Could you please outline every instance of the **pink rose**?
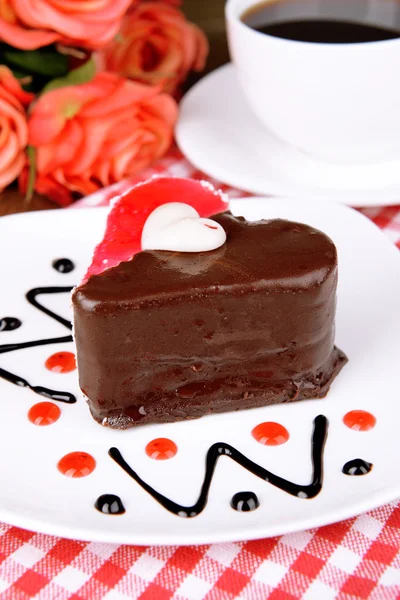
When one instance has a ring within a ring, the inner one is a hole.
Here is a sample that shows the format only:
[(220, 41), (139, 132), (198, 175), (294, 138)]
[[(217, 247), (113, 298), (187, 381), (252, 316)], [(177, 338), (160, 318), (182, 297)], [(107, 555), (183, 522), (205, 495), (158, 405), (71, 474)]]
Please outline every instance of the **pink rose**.
[(57, 41), (72, 45), (96, 49), (105, 45), (115, 36), (119, 29), (123, 15), (131, 4), (131, 0), (0, 0), (0, 40), (20, 49), (33, 49), (47, 45)]
[(14, 77), (11, 71), (6, 66), (0, 66), (0, 192), (17, 178), (21, 172), (25, 163), (25, 148), (27, 144), (28, 134), (27, 121), (24, 106), (27, 106), (33, 98), (33, 95), (23, 91), (19, 83)]
[(147, 83), (152, 85), (162, 83), (166, 91), (173, 92), (191, 70), (201, 71), (204, 67), (208, 52), (208, 42), (203, 32), (195, 25), (187, 21), (181, 11), (173, 6), (159, 2), (152, 1), (143, 3), (133, 7), (123, 20), (119, 34), (103, 52), (103, 56), (106, 68), (119, 73), (129, 78)]
[(62, 205), (70, 204), (75, 197), (92, 193), (99, 189), (136, 174), (164, 154), (171, 144), (177, 113), (177, 103), (169, 96), (152, 87), (127, 80), (114, 73), (103, 72), (96, 75), (93, 80), (85, 84), (58, 89), (42, 95), (33, 108), (29, 121), (29, 143), (37, 149), (36, 158), (37, 177), (35, 184), (36, 191), (46, 195)]

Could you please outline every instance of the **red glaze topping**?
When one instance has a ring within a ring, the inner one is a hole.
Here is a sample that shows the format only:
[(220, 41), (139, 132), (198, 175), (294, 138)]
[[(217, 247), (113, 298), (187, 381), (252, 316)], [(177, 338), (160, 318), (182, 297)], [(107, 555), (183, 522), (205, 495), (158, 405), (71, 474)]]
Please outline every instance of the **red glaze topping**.
[(58, 406), (51, 402), (41, 402), (32, 406), (28, 412), (28, 418), (34, 425), (41, 426), (45, 426), (50, 425), (56, 422), (59, 418), (61, 414), (61, 410)]
[(216, 191), (198, 181), (190, 179), (166, 177), (159, 177), (134, 187), (117, 200), (109, 215), (103, 240), (95, 250), (92, 263), (85, 277), (84, 282), (91, 276), (102, 273), (106, 269), (131, 259), (133, 255), (141, 251), (141, 240), (143, 227), (149, 215), (160, 205), (172, 202), (182, 202), (190, 205), (195, 208), (201, 217), (208, 217), (227, 210), (228, 205)]
[(89, 453), (79, 451), (70, 453), (61, 458), (57, 465), (59, 471), (64, 475), (74, 478), (79, 478), (84, 477), (92, 473), (96, 466), (96, 461)]
[(59, 352), (52, 355), (47, 359), (45, 363), (45, 367), (49, 370), (56, 373), (67, 373), (76, 370), (76, 362), (75, 355), (70, 352)]
[(376, 423), (376, 418), (370, 413), (366, 411), (360, 410), (354, 410), (349, 412), (343, 417), (343, 421), (346, 426), (353, 430), (360, 431), (368, 431), (374, 427)]
[(177, 446), (172, 440), (165, 438), (159, 438), (155, 439), (148, 443), (145, 449), (147, 455), (151, 458), (157, 460), (166, 460), (174, 457), (178, 450)]
[(274, 422), (265, 422), (256, 426), (252, 431), (252, 435), (259, 443), (270, 446), (275, 446), (280, 445), (288, 441), (289, 437), (289, 433), (285, 427), (278, 423)]

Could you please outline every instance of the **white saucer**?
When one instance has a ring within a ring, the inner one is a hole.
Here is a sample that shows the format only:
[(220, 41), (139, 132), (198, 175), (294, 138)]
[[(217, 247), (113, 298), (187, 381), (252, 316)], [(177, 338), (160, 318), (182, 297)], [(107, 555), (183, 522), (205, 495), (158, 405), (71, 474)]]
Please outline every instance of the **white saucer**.
[[(336, 342), (350, 357), (326, 398), (223, 414), (185, 422), (140, 427), (122, 432), (104, 428), (93, 420), (79, 388), (77, 372), (62, 374), (48, 371), (43, 363), (54, 352), (75, 351), (71, 340), (4, 352), (4, 345), (69, 335), (70, 329), (26, 300), (28, 289), (42, 287), (37, 302), (65, 318), (72, 318), (69, 287), (78, 282), (85, 272), (95, 243), (101, 238), (108, 209), (53, 211), (0, 218), (0, 256), (5, 257), (0, 264), (0, 317), (17, 317), (23, 324), (14, 331), (0, 330), (0, 368), (16, 375), (33, 385), (76, 394), (76, 404), (57, 403), (61, 410), (61, 418), (49, 427), (37, 427), (26, 418), (31, 406), (46, 399), (26, 387), (17, 386), (0, 377), (1, 418), (0, 423), (0, 520), (28, 529), (72, 538), (130, 544), (194, 544), (259, 538), (319, 526), (353, 516), (400, 496), (400, 481), (398, 475), (400, 403), (398, 399), (398, 367), (400, 360), (400, 253), (364, 215), (338, 204), (268, 199), (233, 200), (232, 211), (253, 219), (281, 217), (306, 222), (325, 231), (336, 243), (339, 256), (339, 277)], [(307, 484), (311, 481), (311, 434), (315, 416), (324, 414), (330, 423), (323, 461), (324, 475), (322, 490), (315, 498), (294, 497), (254, 475), (225, 456), (218, 463), (205, 510), (193, 518), (182, 518), (168, 511), (136, 483), (108, 456), (109, 447), (117, 447), (131, 466), (156, 490), (186, 507), (196, 501), (204, 478), (206, 451), (216, 442), (228, 442), (257, 464), (292, 482)], [(88, 452), (98, 463), (93, 473), (78, 480), (63, 476), (57, 469), (58, 459), (74, 450)], [(287, 427), (291, 439), (281, 446), (265, 446), (255, 441), (250, 432), (257, 424), (273, 420)], [(342, 422), (343, 415), (352, 409), (366, 409), (377, 417), (376, 427), (368, 432), (351, 431)], [(172, 460), (154, 461), (145, 454), (146, 443), (161, 436), (175, 441), (179, 450)], [(127, 511), (121, 516), (102, 514), (94, 508), (95, 499), (106, 493), (119, 495)], [(260, 507), (252, 512), (237, 512), (230, 507), (231, 496), (242, 491), (256, 492)], [(352, 478), (342, 473), (344, 463), (358, 457), (375, 464), (370, 474)], [(52, 260), (67, 257), (75, 263), (75, 270), (62, 274), (52, 268)]]
[(330, 164), (318, 161), (279, 140), (263, 126), (249, 108), (239, 85), (234, 68), (231, 64), (220, 68), (204, 78), (192, 88), (182, 101), (179, 120), (176, 130), (176, 139), (181, 150), (197, 168), (227, 184), (257, 194), (295, 197), (300, 200), (313, 198), (338, 202), (354, 206), (382, 206), (400, 203), (400, 161), (370, 165), (343, 166)]

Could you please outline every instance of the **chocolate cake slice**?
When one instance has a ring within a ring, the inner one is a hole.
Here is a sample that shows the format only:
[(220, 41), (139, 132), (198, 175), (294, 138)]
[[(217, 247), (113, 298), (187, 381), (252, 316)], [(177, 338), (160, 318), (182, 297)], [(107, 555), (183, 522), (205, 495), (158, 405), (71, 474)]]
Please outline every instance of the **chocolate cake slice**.
[(218, 248), (207, 252), (142, 251), (103, 272), (89, 276), (73, 293), (75, 332), (80, 383), (94, 418), (104, 425), (122, 429), (141, 424), (169, 422), (200, 417), (204, 415), (325, 396), (333, 380), (348, 359), (334, 344), (334, 329), (337, 277), (337, 253), (333, 242), (323, 233), (306, 225), (282, 220), (250, 222), (225, 212), (211, 218), (226, 232), (226, 242)]

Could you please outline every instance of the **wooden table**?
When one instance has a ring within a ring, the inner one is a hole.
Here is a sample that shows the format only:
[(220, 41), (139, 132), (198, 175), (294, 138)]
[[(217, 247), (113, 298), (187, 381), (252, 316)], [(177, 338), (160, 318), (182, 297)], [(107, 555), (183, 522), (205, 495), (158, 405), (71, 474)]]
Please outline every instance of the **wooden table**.
[(185, 13), (189, 19), (199, 25), (207, 35), (210, 45), (210, 53), (206, 68), (206, 72), (210, 72), (230, 60), (226, 36), (224, 10), (226, 0), (184, 0), (183, 7)]
[(16, 186), (8, 188), (2, 193), (0, 195), (0, 216), (30, 211), (52, 209), (58, 208), (58, 206), (43, 196), (35, 194), (31, 202), (27, 204), (19, 192)]

